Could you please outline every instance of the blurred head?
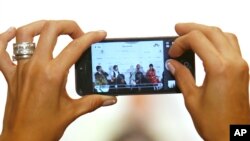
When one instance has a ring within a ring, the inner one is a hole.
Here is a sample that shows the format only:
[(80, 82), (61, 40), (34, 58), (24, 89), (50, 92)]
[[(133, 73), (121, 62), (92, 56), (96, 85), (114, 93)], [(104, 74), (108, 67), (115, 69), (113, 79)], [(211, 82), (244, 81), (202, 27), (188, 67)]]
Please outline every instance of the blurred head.
[(114, 65), (113, 68), (113, 70), (117, 71), (118, 69), (118, 65)]
[(149, 68), (153, 68), (153, 64), (149, 64)]
[(153, 64), (149, 64), (149, 69), (153, 71), (154, 71)]
[(137, 71), (138, 70), (140, 69), (140, 65), (138, 63), (136, 66)]
[(99, 71), (103, 70), (102, 69), (102, 67), (98, 65), (97, 67), (96, 65), (96, 70)]

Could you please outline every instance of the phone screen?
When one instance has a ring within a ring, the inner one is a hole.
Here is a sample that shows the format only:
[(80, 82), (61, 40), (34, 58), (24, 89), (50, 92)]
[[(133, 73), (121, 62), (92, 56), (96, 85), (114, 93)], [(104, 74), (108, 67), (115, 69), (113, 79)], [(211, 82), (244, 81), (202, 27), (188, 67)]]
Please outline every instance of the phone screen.
[[(153, 38), (143, 39), (105, 40), (105, 41), (96, 43), (91, 45), (90, 52), (91, 66), (91, 76), (90, 80), (92, 85), (88, 85), (91, 87), (91, 92), (95, 93), (108, 94), (120, 95), (121, 94), (144, 94), (163, 93), (178, 93), (179, 91), (174, 78), (166, 67), (165, 62), (170, 58), (168, 55), (168, 51), (174, 41), (175, 37), (169, 37), (167, 38)], [(194, 54), (191, 52), (187, 52), (185, 55), (178, 59), (194, 73)]]

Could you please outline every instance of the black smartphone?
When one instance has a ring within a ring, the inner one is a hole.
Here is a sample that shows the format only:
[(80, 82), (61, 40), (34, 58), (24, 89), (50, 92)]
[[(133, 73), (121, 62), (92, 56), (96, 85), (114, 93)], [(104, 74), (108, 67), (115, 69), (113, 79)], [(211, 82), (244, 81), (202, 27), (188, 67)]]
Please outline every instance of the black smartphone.
[[(109, 39), (96, 43), (92, 44), (90, 48), (85, 51), (75, 65), (75, 72), (76, 90), (79, 95), (95, 94), (114, 95), (126, 95), (149, 94), (156, 94), (179, 93), (180, 91), (176, 83), (175, 79), (165, 65), (166, 60), (170, 59), (168, 52), (176, 37), (150, 37), (144, 38), (129, 38)], [(186, 51), (180, 58), (174, 58), (182, 63), (190, 70), (195, 78), (195, 57), (193, 51)]]

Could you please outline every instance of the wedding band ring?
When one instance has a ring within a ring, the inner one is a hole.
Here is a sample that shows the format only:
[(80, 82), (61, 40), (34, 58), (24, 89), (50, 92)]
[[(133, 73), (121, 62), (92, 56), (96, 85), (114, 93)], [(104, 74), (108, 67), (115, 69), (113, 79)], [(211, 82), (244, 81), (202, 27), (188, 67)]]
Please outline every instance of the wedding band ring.
[(35, 43), (26, 42), (22, 42), (20, 43), (14, 43), (13, 46), (13, 60), (16, 61), (24, 59), (28, 59), (33, 55), (35, 48)]

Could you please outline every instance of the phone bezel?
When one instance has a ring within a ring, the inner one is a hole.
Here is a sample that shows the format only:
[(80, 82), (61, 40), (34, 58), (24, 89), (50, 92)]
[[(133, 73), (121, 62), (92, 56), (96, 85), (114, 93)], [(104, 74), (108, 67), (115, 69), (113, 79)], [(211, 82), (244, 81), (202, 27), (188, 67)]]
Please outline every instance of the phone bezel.
[[(128, 92), (122, 92), (98, 93), (94, 92), (93, 89), (94, 84), (92, 82), (92, 74), (91, 51), (91, 47), (89, 47), (82, 55), (75, 65), (75, 75), (76, 91), (78, 95), (82, 96), (90, 94), (114, 95), (130, 95), (151, 94), (164, 94), (177, 93), (181, 93), (177, 85), (177, 87), (173, 89), (169, 89), (165, 91), (152, 91), (154, 92), (143, 91), (134, 93)], [(172, 42), (178, 37), (174, 36), (169, 36), (167, 37), (144, 37), (124, 38), (109, 38), (102, 41), (100, 41), (104, 43), (107, 42), (124, 42), (145, 41), (149, 41), (160, 40)], [(191, 51), (187, 51), (184, 55), (180, 57), (175, 59), (181, 62), (186, 60), (191, 63), (191, 65), (190, 70), (195, 79), (195, 56), (193, 52)]]

